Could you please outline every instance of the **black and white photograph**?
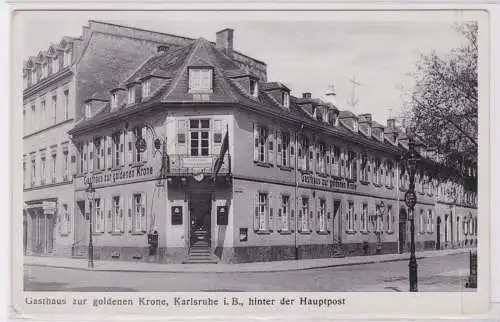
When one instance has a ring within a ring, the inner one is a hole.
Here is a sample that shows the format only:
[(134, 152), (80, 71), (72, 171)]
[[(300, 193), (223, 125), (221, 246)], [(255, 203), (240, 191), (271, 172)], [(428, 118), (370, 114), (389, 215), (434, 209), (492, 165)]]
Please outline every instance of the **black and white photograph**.
[[(479, 178), (488, 176), (488, 169), (479, 169), (480, 117), (488, 119), (488, 101), (481, 106), (485, 60), (479, 60), (487, 15), (475, 15), (466, 11), (420, 12), (322, 13), (318, 19), (303, 17), (270, 12), (245, 16), (245, 13), (206, 14), (173, 12), (32, 12), (17, 12), (19, 70), (13, 71), (23, 83), (16, 91), (22, 99), (22, 117), (17, 160), (22, 160), (22, 188), (16, 234), (22, 280), (20, 284), (23, 306), (58, 305), (60, 300), (36, 294), (101, 294), (92, 306), (126, 306), (104, 295), (155, 292), (259, 293), (247, 299), (227, 298), (232, 306), (269, 306), (286, 300), (266, 296), (266, 292), (299, 292), (289, 305), (342, 306), (347, 299), (337, 295), (324, 301), (313, 298), (314, 292), (412, 294), (453, 293), (460, 296), (480, 291), (481, 265), (488, 255), (478, 245), (487, 246), (489, 236), (484, 227), (490, 212), (479, 208), (480, 194), (489, 194), (488, 188), (480, 187)], [(201, 293), (200, 298), (181, 297), (166, 303), (153, 299), (156, 305), (174, 308), (186, 305), (217, 305)]]

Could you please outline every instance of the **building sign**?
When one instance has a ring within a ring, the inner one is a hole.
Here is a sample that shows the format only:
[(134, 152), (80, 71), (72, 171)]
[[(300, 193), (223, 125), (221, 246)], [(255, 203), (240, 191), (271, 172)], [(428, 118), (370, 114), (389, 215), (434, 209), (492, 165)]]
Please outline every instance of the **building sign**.
[(182, 163), (184, 168), (207, 169), (211, 169), (212, 167), (212, 157), (185, 157), (182, 159)]
[(308, 174), (303, 174), (301, 177), (301, 183), (332, 189), (336, 188), (345, 189), (356, 190), (357, 187), (355, 183), (348, 182), (346, 179), (338, 178), (326, 178), (312, 175)]
[(143, 165), (134, 167), (129, 166), (120, 170), (108, 170), (94, 175), (83, 177), (84, 185), (88, 185), (90, 182), (94, 185), (99, 185), (112, 184), (124, 182), (135, 179), (145, 179), (154, 175), (153, 167), (149, 165)]

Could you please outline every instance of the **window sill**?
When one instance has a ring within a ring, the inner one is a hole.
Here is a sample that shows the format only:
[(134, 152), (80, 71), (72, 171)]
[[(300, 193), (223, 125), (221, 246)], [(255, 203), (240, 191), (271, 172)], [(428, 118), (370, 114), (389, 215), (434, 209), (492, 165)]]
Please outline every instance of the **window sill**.
[(370, 234), (370, 231), (366, 230), (362, 230), (359, 232), (363, 235), (367, 235)]
[(130, 235), (144, 235), (147, 233), (144, 231), (129, 231)]
[(282, 235), (291, 235), (293, 231), (289, 230), (278, 230), (278, 233)]
[(310, 230), (306, 231), (298, 231), (298, 233), (304, 235), (308, 235), (312, 234), (312, 231)]
[(110, 232), (110, 235), (115, 236), (119, 236), (123, 235), (123, 232)]
[(329, 235), (330, 233), (330, 231), (326, 230), (321, 230), (317, 231), (317, 234), (320, 235)]
[(95, 236), (100, 236), (104, 234), (104, 232), (93, 232), (92, 235)]
[(394, 234), (394, 231), (390, 230), (392, 231), (386, 231), (386, 234), (390, 235)]
[(352, 230), (348, 230), (344, 232), (347, 234), (352, 235), (356, 234), (356, 231)]
[(268, 235), (272, 233), (272, 231), (268, 230), (255, 230), (255, 232), (254, 230), (255, 234), (260, 235)]
[(257, 166), (269, 168), (273, 166), (272, 165), (268, 163), (258, 161), (254, 161), (254, 162)]
[(288, 166), (277, 166), (280, 170), (292, 172), (291, 171), (294, 169)]
[(360, 180), (360, 184), (364, 185), (368, 185), (371, 183), (368, 181)]

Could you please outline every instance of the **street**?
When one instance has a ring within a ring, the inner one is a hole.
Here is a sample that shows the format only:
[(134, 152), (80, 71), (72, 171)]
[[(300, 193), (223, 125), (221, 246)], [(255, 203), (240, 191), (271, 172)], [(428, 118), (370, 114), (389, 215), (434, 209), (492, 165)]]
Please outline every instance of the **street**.
[[(286, 291), (349, 292), (357, 291), (370, 292), (389, 292), (408, 291), (408, 261), (395, 261), (391, 262), (324, 268), (295, 271), (247, 273), (203, 273), (115, 272), (90, 271), (61, 268), (24, 266), (24, 291), (112, 292), (172, 292), (189, 291), (214, 292), (263, 292)], [(465, 288), (465, 281), (468, 275), (469, 253), (460, 253), (451, 255), (421, 259), (418, 263), (418, 281), (419, 291), (426, 292), (432, 291), (441, 292), (475, 291)]]

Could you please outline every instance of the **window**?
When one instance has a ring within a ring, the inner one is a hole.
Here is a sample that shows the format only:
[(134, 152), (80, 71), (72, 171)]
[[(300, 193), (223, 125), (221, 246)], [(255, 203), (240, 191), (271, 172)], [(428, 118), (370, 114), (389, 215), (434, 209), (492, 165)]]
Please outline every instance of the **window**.
[(23, 188), (26, 188), (26, 182), (27, 178), (26, 171), (26, 161), (23, 161)]
[(59, 70), (59, 58), (56, 56), (55, 55), (52, 59), (51, 63), (52, 73), (57, 73)]
[(56, 183), (57, 181), (57, 174), (56, 165), (57, 159), (56, 154), (52, 154), (52, 162), (50, 170), (50, 175), (52, 183)]
[[(46, 102), (44, 98), (41, 102), (41, 112), (40, 110), (41, 116), (39, 122), (43, 123), (42, 124), (42, 127), (45, 127), (46, 125), (45, 121), (47, 116), (46, 111)], [(37, 120), (34, 121), (37, 122)]]
[(146, 230), (145, 223), (146, 213), (145, 198), (143, 194), (134, 194), (133, 197), (133, 204), (132, 231), (135, 232), (141, 232)]
[(69, 175), (70, 177), (69, 168), (69, 157), (68, 152), (67, 150), (63, 152), (63, 181), (69, 181)]
[(386, 161), (386, 178), (385, 180), (386, 186), (392, 188), (393, 186), (393, 180), (394, 172), (393, 165), (392, 161)]
[(70, 233), (71, 229), (71, 216), (67, 204), (63, 204), (62, 207), (61, 226), (61, 234), (66, 235)]
[(85, 118), (90, 118), (91, 116), (91, 105), (90, 103), (86, 103), (85, 106)]
[[(143, 158), (143, 153), (137, 148), (136, 144), (133, 144), (132, 148), (133, 152), (133, 162), (139, 162), (144, 161)], [(143, 138), (142, 135), (142, 129), (141, 127), (137, 127), (133, 129), (134, 142), (137, 142)], [(128, 143), (131, 144), (131, 143), (132, 142)]]
[(52, 124), (56, 124), (57, 120), (57, 96), (55, 95), (53, 96), (52, 97)]
[(121, 154), (123, 151), (123, 145), (121, 142), (120, 138), (121, 136), (119, 131), (118, 133), (114, 133), (112, 136), (112, 156), (113, 154), (112, 161), (112, 166), (115, 168), (121, 165)]
[(200, 120), (196, 119), (189, 120), (190, 134), (190, 156), (205, 156), (209, 155), (209, 139), (210, 121), (207, 119)]
[(361, 226), (360, 230), (364, 232), (368, 231), (368, 204), (364, 203), (362, 204), (361, 221)]
[(433, 214), (431, 209), (429, 209), (428, 212), (428, 219), (427, 232), (429, 233), (433, 233)]
[(185, 144), (186, 142), (186, 133), (185, 135), (186, 127), (186, 121), (184, 120), (179, 120), (177, 123), (177, 143), (181, 144)]
[(280, 208), (278, 216), (279, 216), (280, 222), (281, 231), (286, 232), (290, 230), (290, 197), (287, 195), (282, 195), (281, 200), (281, 208)]
[(93, 221), (94, 228), (94, 233), (99, 233), (104, 231), (104, 208), (103, 210), (104, 203), (100, 198), (96, 198), (95, 200), (94, 198), (94, 205), (95, 209), (92, 210), (93, 212), (94, 223)]
[(37, 72), (36, 67), (33, 67), (32, 71), (31, 72), (31, 76), (32, 84), (36, 84), (38, 79), (37, 76)]
[(332, 175), (338, 177), (342, 176), (341, 175), (340, 160), (340, 148), (335, 146), (332, 146)]
[(112, 216), (111, 221), (112, 225), (111, 230), (112, 228), (112, 232), (123, 232), (123, 211), (121, 208), (120, 196), (114, 196), (112, 200)]
[(268, 156), (268, 147), (267, 143), (268, 139), (268, 128), (266, 127), (261, 126), (259, 129), (258, 138), (258, 142), (256, 143), (258, 152), (258, 160), (256, 161), (263, 162), (261, 163), (267, 162)]
[(250, 91), (251, 95), (255, 98), (259, 97), (258, 96), (259, 89), (257, 80), (255, 79), (250, 79)]
[(369, 182), (369, 171), (368, 156), (365, 154), (363, 154), (361, 159), (360, 176), (360, 181), (367, 182)]
[(290, 100), (289, 93), (287, 92), (282, 92), (282, 103), (284, 107), (289, 108), (290, 104)]
[(318, 225), (319, 223), (319, 232), (326, 232), (327, 230), (326, 208), (326, 200), (324, 199), (320, 199), (318, 218), (319, 220)]
[(373, 178), (373, 183), (376, 185), (381, 185), (381, 175), (383, 171), (381, 165), (381, 160), (378, 158), (376, 158), (374, 163)]
[(394, 218), (392, 205), (388, 205), (387, 208), (387, 232), (392, 232), (393, 230), (393, 226)]
[(69, 117), (69, 90), (65, 90), (64, 93), (64, 120), (67, 120)]
[(34, 156), (32, 156), (31, 163), (31, 187), (34, 187), (36, 183), (36, 160)]
[(116, 109), (118, 104), (117, 99), (117, 93), (115, 92), (114, 91), (111, 95), (111, 109)]
[(320, 142), (318, 145), (317, 162), (317, 170), (320, 173), (326, 174), (326, 146), (324, 142)]
[(298, 155), (299, 167), (301, 170), (310, 171), (310, 165), (311, 161), (309, 153), (310, 146), (309, 143), (309, 138), (308, 138), (304, 136), (302, 137), (301, 137), (298, 151)]
[(95, 170), (103, 170), (104, 168), (104, 139), (100, 137), (94, 139), (95, 163), (95, 167), (94, 165)]
[(143, 99), (149, 96), (150, 94), (151, 87), (151, 83), (150, 79), (147, 79), (142, 82), (142, 95)]
[(309, 232), (310, 230), (310, 222), (309, 218), (310, 214), (309, 209), (309, 198), (303, 196), (302, 201), (302, 206), (299, 214), (301, 226), (301, 232)]
[(43, 156), (41, 159), (41, 185), (44, 185), (46, 182), (46, 158)]
[(355, 221), (354, 216), (354, 204), (351, 200), (349, 203), (348, 201), (348, 207), (346, 215), (347, 229), (348, 232), (353, 232), (354, 230), (354, 225)]
[(291, 133), (279, 130), (277, 132), (277, 152), (278, 156), (277, 160), (278, 164), (284, 167), (289, 167), (290, 165), (290, 134)]
[(268, 194), (266, 193), (259, 193), (258, 202), (258, 230), (261, 231), (265, 231), (267, 228), (267, 221), (268, 201)]
[(128, 88), (128, 104), (134, 104), (136, 102), (135, 93), (135, 88), (136, 87), (132, 86)]
[(64, 58), (63, 63), (64, 61), (64, 67), (69, 66), (71, 63), (72, 58), (71, 55), (71, 51), (72, 50), (68, 49), (64, 51)]
[(347, 163), (348, 169), (348, 179), (354, 181), (358, 180), (357, 179), (357, 162), (356, 153), (351, 151), (349, 151), (348, 154), (348, 161), (347, 159), (348, 165)]
[(36, 109), (36, 105), (34, 104), (31, 105), (31, 111), (30, 122), (31, 127), (30, 131), (34, 131), (36, 128), (37, 124)]
[(424, 233), (425, 232), (426, 224), (426, 220), (425, 216), (424, 211), (423, 209), (420, 210), (419, 223), (419, 231), (420, 233)]
[(47, 62), (44, 62), (42, 65), (42, 78), (44, 78), (48, 77), (48, 66)]
[(212, 82), (212, 76), (213, 72), (212, 69), (207, 68), (203, 69), (189, 69), (189, 92), (212, 92), (213, 85)]

